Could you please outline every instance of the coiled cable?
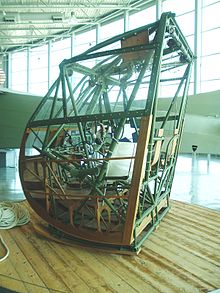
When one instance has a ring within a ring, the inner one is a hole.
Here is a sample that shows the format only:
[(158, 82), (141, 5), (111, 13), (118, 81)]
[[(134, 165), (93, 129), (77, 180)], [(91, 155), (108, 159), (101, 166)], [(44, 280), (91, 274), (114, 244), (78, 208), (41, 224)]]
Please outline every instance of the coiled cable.
[[(0, 202), (0, 229), (10, 229), (16, 226), (19, 226), (27, 224), (30, 220), (30, 216), (28, 210), (20, 204), (18, 203), (4, 202)], [(9, 253), (9, 249), (5, 242), (4, 241), (1, 235), (0, 236), (0, 240), (2, 244), (5, 249), (6, 253), (3, 257), (0, 258), (0, 262), (4, 260), (8, 257)]]

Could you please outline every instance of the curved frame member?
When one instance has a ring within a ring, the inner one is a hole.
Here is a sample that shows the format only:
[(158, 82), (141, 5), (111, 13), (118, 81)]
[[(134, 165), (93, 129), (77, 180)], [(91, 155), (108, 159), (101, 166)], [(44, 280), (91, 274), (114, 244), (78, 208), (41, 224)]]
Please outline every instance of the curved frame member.
[[(185, 39), (178, 26), (172, 13), (164, 13), (159, 21), (125, 33), (99, 44), (80, 55), (64, 61), (60, 64), (60, 74), (28, 122), (21, 145), (19, 166), (22, 186), (27, 199), (34, 210), (60, 235), (70, 240), (90, 244), (103, 248), (112, 248), (121, 251), (139, 251), (143, 242), (160, 222), (170, 208), (169, 199), (184, 120), (193, 55)], [(177, 84), (170, 106), (161, 113), (158, 109), (158, 94), (161, 84), (175, 80)], [(180, 75), (176, 77), (176, 68), (179, 68)], [(33, 154), (29, 155), (29, 148)]]

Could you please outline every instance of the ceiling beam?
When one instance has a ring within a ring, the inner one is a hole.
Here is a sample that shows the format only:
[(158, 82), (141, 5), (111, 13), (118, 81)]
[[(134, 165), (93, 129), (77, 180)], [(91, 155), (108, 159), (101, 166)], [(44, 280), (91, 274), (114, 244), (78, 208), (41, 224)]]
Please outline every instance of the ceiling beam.
[[(11, 42), (11, 44), (9, 41), (8, 43), (4, 43), (4, 46), (8, 46), (12, 47), (10, 46), (15, 47), (32, 47), (34, 44), (27, 43), (23, 42), (19, 42), (15, 43)], [(3, 50), (6, 51), (8, 51), (8, 48), (4, 48), (3, 46)]]
[[(17, 26), (20, 25), (33, 25), (36, 27), (33, 29), (42, 29), (37, 25), (50, 25), (53, 27), (55, 27), (53, 21), (47, 20), (49, 21), (34, 20), (32, 21), (22, 21), (11, 23), (0, 22), (0, 30), (1, 30), (3, 25), (8, 26), (8, 28), (11, 27), (15, 30), (17, 30)], [(65, 20), (65, 21), (58, 23), (61, 25), (63, 24), (67, 26), (64, 28), (71, 28), (75, 26), (87, 24), (92, 25), (98, 24), (100, 22), (96, 21), (83, 21), (78, 20), (78, 21), (74, 23), (68, 22), (68, 20)], [(56, 22), (55, 24), (57, 24)]]
[[(0, 35), (0, 39), (4, 40), (5, 39), (30, 39), (28, 40), (33, 39), (38, 39), (51, 38), (55, 38), (56, 36), (52, 34), (52, 35), (47, 34), (43, 34), (41, 35)], [(63, 34), (59, 37), (67, 37), (71, 34), (65, 33), (67, 34)]]
[[(26, 25), (26, 26), (21, 27), (17, 26), (21, 24), (16, 24), (16, 31), (31, 31), (48, 30), (67, 30), (71, 28), (73, 27), (67, 24), (61, 24), (63, 25), (58, 27), (54, 26), (46, 26), (42, 27), (36, 26), (38, 27), (32, 25), (31, 23), (28, 27), (27, 25), (26, 23), (21, 25)], [(7, 24), (6, 27), (2, 27), (2, 25), (0, 25), (0, 30), (3, 31), (15, 31), (15, 25), (10, 25), (10, 28)], [(49, 25), (48, 23), (47, 25)]]
[(112, 0), (102, 0), (88, 0), (83, 4), (81, 0), (61, 1), (50, 0), (46, 1), (36, 0), (30, 1), (0, 1), (0, 45), (3, 49), (8, 51), (25, 46), (29, 47), (41, 42), (43, 43), (47, 40), (59, 36), (67, 37), (74, 31), (77, 35), (82, 29), (91, 28), (98, 24), (108, 21), (114, 17), (119, 17), (126, 11), (134, 10), (138, 11), (143, 8), (141, 5), (154, 1), (152, 0), (122, 0), (118, 1)]
[(15, 10), (22, 9), (22, 11), (31, 9), (31, 11), (40, 10), (47, 11), (47, 10), (51, 12), (53, 10), (57, 11), (58, 10), (62, 10), (79, 9), (83, 9), (81, 8), (88, 9), (138, 9), (129, 5), (110, 3), (105, 3), (99, 4), (101, 3), (96, 3), (88, 4), (88, 1), (86, 4), (78, 3), (79, 4), (76, 3), (68, 5), (58, 4), (59, 3), (52, 5), (32, 5), (34, 4), (26, 5), (12, 5), (14, 4), (8, 5), (10, 4), (5, 5), (1, 4), (1, 10)]

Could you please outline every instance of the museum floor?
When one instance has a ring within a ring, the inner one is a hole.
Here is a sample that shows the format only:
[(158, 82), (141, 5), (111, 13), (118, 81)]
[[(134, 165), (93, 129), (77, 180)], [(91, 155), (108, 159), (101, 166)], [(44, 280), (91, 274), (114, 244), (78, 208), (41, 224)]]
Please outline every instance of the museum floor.
[[(149, 292), (153, 293), (166, 292), (178, 293), (183, 292), (201, 293), (206, 292), (218, 293), (220, 288), (219, 269), (220, 252), (219, 247), (220, 241), (219, 237), (220, 213), (220, 188), (218, 183), (220, 170), (220, 158), (212, 156), (203, 156), (181, 155), (178, 160), (174, 183), (171, 197), (176, 200), (171, 201), (172, 208), (160, 224), (143, 245), (140, 254), (131, 256), (108, 253), (74, 245), (62, 245), (51, 239), (38, 234), (35, 227), (43, 222), (29, 207), (27, 203), (23, 201), (21, 205), (27, 207), (31, 216), (31, 223), (14, 229), (1, 230), (1, 235), (10, 249), (10, 255), (1, 267), (0, 278), (0, 293), (3, 287), (22, 293), (36, 293), (97, 292), (102, 293), (109, 292), (122, 293), (127, 292), (136, 293)], [(25, 200), (21, 187), (17, 168), (8, 168), (0, 168), (0, 201), (6, 200)]]
[[(185, 155), (180, 155), (178, 159), (171, 196), (172, 199), (200, 205), (220, 211), (220, 185), (218, 181), (220, 178), (220, 158), (212, 155), (187, 154)], [(16, 201), (25, 200), (20, 182), (18, 168), (16, 167), (8, 167), (4, 168), (0, 168), (0, 201), (12, 200)]]

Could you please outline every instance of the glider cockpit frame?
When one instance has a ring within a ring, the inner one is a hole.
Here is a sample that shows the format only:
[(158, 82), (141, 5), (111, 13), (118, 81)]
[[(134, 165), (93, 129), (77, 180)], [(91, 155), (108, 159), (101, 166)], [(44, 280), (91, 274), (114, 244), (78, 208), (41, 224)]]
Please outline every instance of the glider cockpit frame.
[[(160, 222), (171, 206), (169, 200), (186, 109), (188, 92), (193, 55), (173, 15), (171, 12), (162, 14), (160, 21), (129, 31), (98, 44), (82, 54), (63, 61), (60, 65), (60, 74), (45, 96), (28, 122), (22, 141), (20, 153), (20, 176), (25, 195), (32, 208), (57, 232), (65, 239), (87, 245), (125, 252), (138, 252), (144, 241)], [(168, 108), (159, 111), (159, 94), (170, 85), (173, 97)]]

